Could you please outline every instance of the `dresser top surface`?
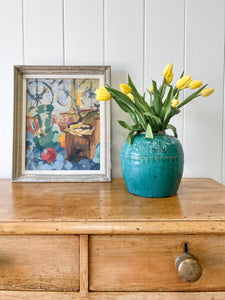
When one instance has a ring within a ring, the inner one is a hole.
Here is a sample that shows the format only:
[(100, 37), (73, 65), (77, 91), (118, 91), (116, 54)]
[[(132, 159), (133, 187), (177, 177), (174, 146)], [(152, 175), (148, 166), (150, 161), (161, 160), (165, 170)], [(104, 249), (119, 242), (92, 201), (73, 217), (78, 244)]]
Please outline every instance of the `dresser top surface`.
[(122, 178), (118, 178), (109, 183), (12, 183), (7, 179), (0, 180), (0, 222), (43, 221), (53, 222), (98, 221), (160, 221), (167, 220), (192, 221), (199, 220), (208, 221), (212, 220), (225, 221), (225, 186), (222, 185), (210, 179), (183, 179), (177, 195), (167, 198), (145, 198), (136, 196), (128, 193)]

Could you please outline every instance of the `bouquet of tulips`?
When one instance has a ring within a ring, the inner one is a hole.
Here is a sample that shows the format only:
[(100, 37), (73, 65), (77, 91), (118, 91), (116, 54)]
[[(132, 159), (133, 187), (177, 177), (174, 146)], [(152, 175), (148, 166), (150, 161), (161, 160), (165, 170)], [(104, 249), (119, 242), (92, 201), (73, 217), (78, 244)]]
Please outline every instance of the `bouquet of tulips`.
[[(134, 124), (130, 125), (123, 121), (118, 121), (121, 126), (129, 130), (129, 133), (127, 137), (127, 143), (131, 144), (134, 134), (144, 131), (146, 138), (153, 138), (153, 133), (170, 129), (173, 131), (175, 137), (177, 137), (177, 132), (175, 127), (171, 124), (169, 124), (171, 118), (180, 112), (181, 107), (185, 105), (197, 97), (200, 96), (206, 97), (214, 92), (214, 88), (206, 88), (207, 84), (203, 85), (202, 81), (198, 80), (192, 80), (190, 75), (184, 75), (184, 71), (181, 75), (174, 87), (171, 83), (173, 79), (173, 64), (169, 63), (164, 69), (162, 73), (163, 77), (164, 77), (161, 85), (157, 88), (157, 83), (153, 80), (148, 92), (150, 99), (149, 103), (145, 100), (146, 92), (142, 96), (137, 90), (129, 75), (128, 76), (128, 84), (120, 84), (120, 91), (107, 85), (106, 87), (100, 86), (100, 88), (95, 91), (96, 95), (96, 100), (101, 101), (107, 101), (112, 97), (123, 111), (129, 114)], [(181, 102), (179, 104), (179, 99), (180, 91), (186, 89), (188, 86), (191, 90), (198, 89)]]

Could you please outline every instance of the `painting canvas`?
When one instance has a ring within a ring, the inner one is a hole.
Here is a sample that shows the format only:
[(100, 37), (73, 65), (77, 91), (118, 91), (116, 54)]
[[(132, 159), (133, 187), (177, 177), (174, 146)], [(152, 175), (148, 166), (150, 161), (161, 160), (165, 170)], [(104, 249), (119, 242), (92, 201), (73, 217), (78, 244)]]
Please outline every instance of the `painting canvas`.
[(95, 99), (95, 95), (94, 91), (99, 87), (99, 79), (27, 79), (26, 100), (26, 170), (100, 170), (100, 115), (99, 104)]
[[(65, 73), (64, 76), (57, 73), (45, 74), (48, 71), (38, 75), (27, 73), (24, 65), (21, 92), (16, 101), (23, 102), (23, 108), (24, 120), (21, 121), (25, 126), (22, 135), (24, 137), (21, 161), (22, 165), (22, 169), (19, 177), (28, 181), (35, 177), (39, 181), (82, 181), (82, 178), (87, 181), (103, 180), (104, 177), (107, 182), (110, 179), (109, 172), (105, 167), (109, 168), (109, 145), (109, 125), (107, 111), (110, 108), (103, 107), (104, 103), (96, 101), (95, 91), (100, 85), (104, 84), (108, 80), (104, 80), (105, 72), (94, 75), (92, 71), (88, 76), (86, 71), (82, 76), (82, 70), (80, 66), (75, 74), (70, 75)], [(107, 173), (107, 177), (102, 175)]]

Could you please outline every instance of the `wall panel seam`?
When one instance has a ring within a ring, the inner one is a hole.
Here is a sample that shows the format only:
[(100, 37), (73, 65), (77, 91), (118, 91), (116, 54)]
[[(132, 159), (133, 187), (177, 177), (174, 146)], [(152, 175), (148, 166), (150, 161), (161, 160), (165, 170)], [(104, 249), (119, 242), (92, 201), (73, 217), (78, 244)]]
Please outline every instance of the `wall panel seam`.
[(146, 90), (144, 89), (149, 87), (145, 87), (145, 83), (147, 80), (145, 72), (146, 55), (146, 0), (143, 0), (143, 57), (142, 61), (143, 65), (143, 92)]
[(102, 0), (103, 12), (103, 30), (102, 28), (103, 32), (102, 31), (103, 39), (102, 45), (103, 49), (103, 55), (102, 62), (103, 60), (103, 65), (105, 65), (105, 51), (106, 47), (105, 45), (105, 41), (106, 27), (105, 29), (106, 24), (106, 20), (105, 5), (105, 0)]
[(62, 0), (62, 44), (63, 50), (62, 48), (63, 56), (63, 65), (65, 65), (65, 2), (66, 1)]
[(24, 66), (25, 62), (25, 41), (24, 30), (25, 32), (24, 27), (25, 29), (24, 24), (24, 20), (25, 22), (24, 17), (24, 0), (21, 1), (22, 9), (22, 47), (23, 63)]
[[(186, 58), (186, 44), (187, 21), (187, 1), (189, 0), (184, 0), (184, 36), (183, 53), (183, 70), (187, 71), (186, 70), (187, 65)], [(183, 149), (185, 149), (185, 107), (183, 107), (182, 125), (182, 141)], [(185, 90), (182, 95), (184, 101), (185, 94)]]
[(224, 46), (223, 69), (223, 80), (222, 82), (224, 83), (222, 93), (223, 93), (222, 110), (222, 145), (221, 162), (221, 183), (225, 185), (225, 152), (224, 154), (225, 148), (225, 141), (224, 137), (225, 129), (225, 104), (224, 106), (225, 98), (225, 91), (224, 87), (225, 83), (225, 4), (224, 7), (224, 19), (223, 17), (224, 22), (223, 26), (224, 34)]

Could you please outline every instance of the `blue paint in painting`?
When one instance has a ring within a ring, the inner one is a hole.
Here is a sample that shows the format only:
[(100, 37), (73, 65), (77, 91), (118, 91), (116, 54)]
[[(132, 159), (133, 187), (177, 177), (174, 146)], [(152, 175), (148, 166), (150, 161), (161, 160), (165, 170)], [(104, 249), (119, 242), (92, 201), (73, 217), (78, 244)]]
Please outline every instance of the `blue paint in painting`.
[[(27, 79), (27, 120), (26, 143), (26, 170), (100, 170), (100, 144), (98, 134), (94, 137), (95, 143), (97, 140), (98, 145), (94, 148), (90, 138), (93, 134), (96, 125), (100, 120), (100, 116), (99, 107), (96, 103), (94, 91), (99, 85), (99, 79)], [(86, 148), (86, 142), (88, 136), (90, 142), (89, 149)], [(75, 126), (69, 127), (75, 124), (80, 124), (79, 128)], [(71, 144), (66, 144), (67, 140), (72, 141)], [(70, 139), (65, 139), (67, 135)], [(74, 132), (78, 129), (78, 133)]]

